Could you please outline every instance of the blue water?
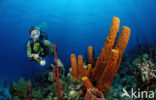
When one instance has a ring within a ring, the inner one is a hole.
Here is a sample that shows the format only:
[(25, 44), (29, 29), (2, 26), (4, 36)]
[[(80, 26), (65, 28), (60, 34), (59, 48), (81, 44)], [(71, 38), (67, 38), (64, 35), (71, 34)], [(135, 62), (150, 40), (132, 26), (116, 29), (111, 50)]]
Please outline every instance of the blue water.
[[(80, 54), (85, 55), (88, 46), (91, 45), (95, 48), (95, 54), (98, 56), (108, 34), (113, 16), (119, 17), (121, 22), (120, 27), (120, 31), (123, 25), (131, 27), (131, 35), (129, 43), (126, 50), (129, 50), (137, 45), (135, 36), (138, 35), (140, 42), (144, 42), (142, 35), (146, 37), (149, 43), (154, 43), (156, 38), (156, 34), (155, 30), (156, 26), (156, 0), (1, 0), (0, 3), (0, 39), (0, 78), (18, 78), (22, 76), (25, 77), (29, 77), (32, 71), (36, 73), (40, 72), (43, 68), (37, 64), (29, 61), (26, 55), (25, 45), (29, 37), (29, 30), (31, 26), (35, 25), (39, 26), (43, 23), (47, 23), (47, 28), (44, 30), (48, 33), (48, 37), (51, 42), (57, 46), (59, 53), (59, 57), (68, 68), (70, 65), (70, 54), (74, 53), (78, 55)], [(51, 63), (54, 58), (50, 58)]]

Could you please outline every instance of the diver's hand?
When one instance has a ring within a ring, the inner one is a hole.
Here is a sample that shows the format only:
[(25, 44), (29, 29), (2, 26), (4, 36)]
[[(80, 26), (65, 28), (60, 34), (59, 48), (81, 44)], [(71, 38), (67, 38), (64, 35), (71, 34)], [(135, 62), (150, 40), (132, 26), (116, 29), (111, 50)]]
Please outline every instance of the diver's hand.
[(35, 60), (39, 58), (39, 55), (37, 54), (33, 54), (33, 57)]
[(40, 62), (41, 66), (45, 66), (46, 62), (45, 60), (41, 60)]

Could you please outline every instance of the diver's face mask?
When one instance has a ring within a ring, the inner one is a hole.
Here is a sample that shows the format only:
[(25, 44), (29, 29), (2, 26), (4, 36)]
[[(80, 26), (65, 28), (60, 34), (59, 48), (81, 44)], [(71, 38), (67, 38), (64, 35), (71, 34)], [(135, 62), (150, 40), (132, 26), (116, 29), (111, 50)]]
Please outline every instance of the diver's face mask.
[(37, 39), (38, 40), (40, 35), (40, 31), (38, 30), (33, 30), (31, 33), (31, 38), (33, 39)]

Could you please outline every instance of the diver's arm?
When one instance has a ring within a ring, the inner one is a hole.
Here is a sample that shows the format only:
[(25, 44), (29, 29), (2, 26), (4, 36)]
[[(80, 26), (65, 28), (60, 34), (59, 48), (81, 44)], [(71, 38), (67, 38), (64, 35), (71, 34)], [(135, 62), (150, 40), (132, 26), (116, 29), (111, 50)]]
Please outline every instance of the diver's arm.
[(39, 57), (37, 54), (34, 54), (30, 51), (32, 51), (31, 48), (32, 50), (30, 43), (30, 41), (28, 41), (27, 46), (27, 56), (31, 61), (35, 60), (38, 64), (40, 62)]
[(45, 46), (50, 48), (49, 52), (50, 50), (49, 54), (52, 55), (53, 55), (54, 50), (53, 46), (51, 42), (47, 40), (44, 40), (44, 44)]
[(33, 60), (33, 54), (31, 52), (31, 48), (30, 41), (28, 41), (27, 46), (27, 57), (31, 60)]

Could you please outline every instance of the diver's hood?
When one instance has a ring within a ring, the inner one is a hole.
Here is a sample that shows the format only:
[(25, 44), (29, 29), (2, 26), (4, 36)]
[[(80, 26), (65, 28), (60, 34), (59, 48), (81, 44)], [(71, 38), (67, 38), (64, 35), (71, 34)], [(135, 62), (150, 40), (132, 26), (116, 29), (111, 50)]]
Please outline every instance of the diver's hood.
[[(33, 30), (31, 34), (31, 38), (34, 39), (39, 39), (40, 33), (40, 31), (38, 30)], [(37, 34), (37, 35), (36, 36), (36, 34)]]

